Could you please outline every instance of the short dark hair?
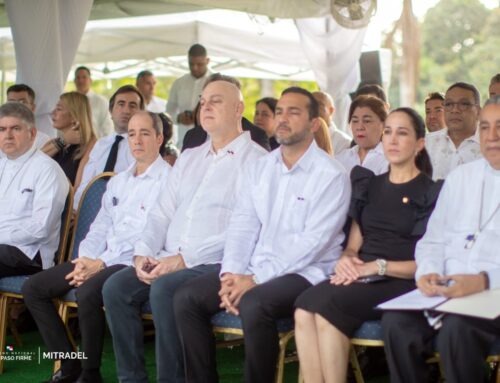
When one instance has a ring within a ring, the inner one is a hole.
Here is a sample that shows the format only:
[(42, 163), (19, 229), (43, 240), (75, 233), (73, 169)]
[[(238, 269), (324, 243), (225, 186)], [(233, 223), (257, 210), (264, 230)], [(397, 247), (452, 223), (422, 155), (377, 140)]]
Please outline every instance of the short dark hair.
[(145, 77), (154, 76), (154, 75), (151, 71), (147, 70), (144, 70), (139, 72), (136, 78), (136, 81), (138, 81), (143, 78)]
[(89, 76), (91, 76), (91, 72), (89, 68), (85, 66), (79, 66), (75, 69), (74, 74), (75, 78), (77, 74), (80, 70), (83, 70), (87, 72)]
[(489, 86), (491, 86), (497, 83), (500, 83), (500, 73), (498, 73), (491, 78)]
[(188, 56), (193, 57), (206, 57), (207, 55), (207, 51), (205, 47), (200, 44), (196, 43), (190, 47), (188, 52)]
[(500, 105), (500, 95), (498, 94), (494, 96), (493, 96), (486, 100), (484, 107), (488, 106), (489, 105)]
[(7, 94), (11, 92), (26, 92), (31, 99), (32, 102), (36, 101), (35, 100), (35, 93), (33, 89), (27, 85), (25, 84), (15, 84), (10, 86), (7, 90)]
[(475, 105), (480, 106), (480, 94), (477, 88), (472, 84), (467, 83), (463, 82), (457, 82), (453, 84), (447, 89), (446, 93), (448, 93), (451, 89), (458, 88), (464, 89), (472, 92), (474, 96)]
[(293, 86), (284, 90), (281, 94), (281, 96), (291, 93), (300, 94), (306, 96), (309, 100), (308, 111), (309, 115), (309, 119), (311, 119), (319, 117), (319, 105), (318, 101), (314, 98), (313, 94), (307, 90), (303, 88), (295, 86)]
[(444, 101), (444, 94), (440, 92), (430, 92), (425, 99), (424, 104), (425, 105), (428, 101), (433, 100), (439, 100)]
[(111, 97), (109, 103), (109, 111), (112, 111), (115, 101), (117, 95), (125, 93), (135, 93), (139, 96), (140, 100), (140, 110), (144, 110), (144, 98), (142, 94), (135, 86), (129, 84), (121, 87), (117, 89), (113, 95)]
[(163, 139), (163, 141), (160, 147), (159, 152), (162, 157), (165, 155), (167, 151), (166, 146), (169, 142), (171, 139), (173, 135), (173, 120), (168, 114), (162, 113), (157, 114), (157, 115), (161, 121), (162, 125)]
[(214, 73), (209, 76), (204, 84), (203, 88), (204, 90), (207, 86), (207, 85), (213, 82), (220, 81), (222, 81), (230, 83), (234, 85), (240, 90), (241, 90), (241, 85), (239, 81), (239, 80), (234, 77), (226, 75), (224, 75), (220, 73)]
[(355, 98), (362, 95), (372, 95), (380, 99), (385, 103), (387, 103), (387, 96), (384, 89), (379, 85), (377, 84), (366, 84), (361, 86), (356, 90), (354, 98)]
[(352, 102), (349, 108), (348, 118), (348, 122), (350, 123), (356, 108), (366, 107), (370, 109), (374, 113), (375, 113), (383, 123), (386, 119), (388, 113), (386, 103), (381, 99), (372, 95), (362, 95), (355, 98)]
[(35, 128), (35, 120), (33, 112), (25, 105), (21, 103), (17, 102), (8, 102), (0, 106), (0, 118), (7, 117), (14, 117), (19, 119), (24, 124), (30, 128)]
[(256, 106), (261, 103), (263, 103), (269, 107), (269, 108), (274, 115), (277, 103), (278, 100), (276, 98), (272, 97), (266, 97), (259, 99), (255, 104)]

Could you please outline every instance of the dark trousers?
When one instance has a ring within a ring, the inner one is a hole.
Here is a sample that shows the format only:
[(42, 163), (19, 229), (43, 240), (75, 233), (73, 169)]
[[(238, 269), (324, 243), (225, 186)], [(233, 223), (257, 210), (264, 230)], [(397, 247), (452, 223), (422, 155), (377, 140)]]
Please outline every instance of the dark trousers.
[[(22, 290), (25, 302), (37, 325), (48, 350), (52, 352), (69, 352), (73, 350), (64, 325), (58, 314), (52, 299), (62, 296), (73, 288), (64, 277), (74, 269), (74, 264), (68, 262), (59, 265), (32, 276), (24, 283)], [(101, 358), (105, 328), (105, 320), (103, 311), (102, 286), (109, 276), (125, 267), (124, 265), (114, 265), (104, 269), (89, 279), (76, 289), (76, 294), (78, 305), (78, 316), (81, 335), (82, 350), (87, 358), (82, 361), (83, 369), (95, 369), (100, 367)]]
[(33, 260), (27, 257), (21, 250), (16, 247), (9, 245), (0, 244), (0, 278), (12, 276), (29, 275), (36, 273), (42, 270), (42, 264), (40, 254), (37, 253)]
[(399, 312), (385, 312), (382, 319), (385, 349), (390, 370), (391, 383), (415, 383), (428, 382), (430, 378), (430, 366), (425, 362), (435, 351), (439, 352), (445, 376), (446, 382), (455, 383), (483, 382), (485, 378), (485, 361), (491, 346), (496, 338), (500, 336), (500, 318), (493, 320), (482, 319), (450, 314), (444, 316), (441, 329), (437, 331), (430, 327), (422, 312)]
[(144, 355), (143, 326), (141, 316), (142, 306), (149, 300), (154, 321), (157, 376), (157, 383), (177, 383), (184, 382), (184, 371), (183, 364), (173, 311), (173, 297), (176, 290), (187, 281), (205, 273), (218, 272), (220, 265), (212, 265), (202, 265), (166, 274), (156, 279), (150, 286), (142, 282), (137, 278), (135, 268), (131, 267), (125, 269), (115, 275), (106, 282), (103, 291), (104, 302), (106, 310), (106, 317), (112, 334), (116, 361), (118, 378), (121, 383), (132, 382), (136, 383), (147, 382), (147, 374), (144, 361)]
[[(279, 352), (279, 338), (276, 326), (276, 320), (293, 316), (295, 298), (312, 285), (304, 278), (295, 274), (289, 274), (259, 285), (246, 292), (240, 301), (239, 309), (243, 327), (245, 347), (245, 382), (260, 383), (274, 382), (275, 377), (277, 360)], [(215, 347), (215, 340), (210, 322), (211, 316), (220, 311), (220, 299), (218, 293), (220, 289), (219, 273), (211, 273), (191, 280), (178, 289), (174, 297), (174, 310), (184, 357), (186, 381), (190, 383), (211, 382), (218, 382), (218, 376), (216, 368)]]

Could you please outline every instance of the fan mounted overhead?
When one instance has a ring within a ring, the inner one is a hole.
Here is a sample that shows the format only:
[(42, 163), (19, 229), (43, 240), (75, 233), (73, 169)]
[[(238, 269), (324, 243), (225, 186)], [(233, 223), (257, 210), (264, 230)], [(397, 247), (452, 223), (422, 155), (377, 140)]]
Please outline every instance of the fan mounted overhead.
[(355, 29), (365, 27), (369, 22), (371, 17), (375, 14), (377, 6), (377, 0), (331, 0), (331, 14), (338, 24), (346, 28)]

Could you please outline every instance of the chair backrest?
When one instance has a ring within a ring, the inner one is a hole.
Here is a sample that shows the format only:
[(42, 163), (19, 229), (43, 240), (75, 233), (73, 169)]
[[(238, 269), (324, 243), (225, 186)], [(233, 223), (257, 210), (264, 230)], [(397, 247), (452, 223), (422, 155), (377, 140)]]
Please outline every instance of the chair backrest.
[(74, 189), (70, 181), (68, 180), (69, 185), (69, 189), (68, 194), (66, 198), (65, 205), (61, 217), (60, 238), (59, 242), (59, 246), (54, 260), (56, 265), (64, 262), (67, 252), (67, 247), (69, 239), (71, 222), (72, 216), (72, 209), (74, 197)]
[(93, 178), (85, 188), (82, 194), (75, 217), (71, 245), (69, 255), (70, 260), (76, 259), (78, 256), (78, 252), (80, 243), (86, 236), (101, 207), (102, 197), (106, 190), (107, 183), (114, 174), (113, 172), (105, 172)]

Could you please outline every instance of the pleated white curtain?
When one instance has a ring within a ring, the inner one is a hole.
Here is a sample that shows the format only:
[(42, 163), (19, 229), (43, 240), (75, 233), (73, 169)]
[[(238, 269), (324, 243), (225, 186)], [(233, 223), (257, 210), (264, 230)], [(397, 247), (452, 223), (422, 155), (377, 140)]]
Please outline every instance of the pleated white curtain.
[(50, 120), (50, 114), (64, 88), (71, 67), (92, 6), (93, 0), (6, 0), (5, 4), (15, 44), (17, 68), (16, 83), (24, 83), (33, 88), (36, 94), (36, 113), (37, 128), (52, 136), (56, 136)]
[(346, 29), (337, 24), (331, 15), (320, 18), (313, 18), (295, 19), (295, 23), (299, 32), (302, 47), (314, 73), (319, 87), (330, 94), (334, 99), (336, 110), (334, 118), (335, 123), (340, 130), (348, 131), (347, 120), (350, 102), (349, 93), (355, 90), (360, 80), (359, 63), (358, 65), (366, 29)]

